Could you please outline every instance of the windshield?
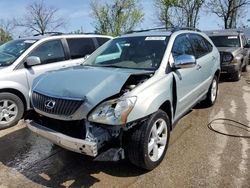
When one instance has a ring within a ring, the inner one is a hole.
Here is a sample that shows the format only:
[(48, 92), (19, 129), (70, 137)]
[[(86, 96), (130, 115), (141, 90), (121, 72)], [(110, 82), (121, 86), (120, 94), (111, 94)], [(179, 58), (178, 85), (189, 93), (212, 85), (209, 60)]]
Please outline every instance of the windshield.
[(214, 43), (216, 47), (240, 47), (240, 41), (238, 36), (214, 36), (210, 37), (213, 42)]
[(35, 40), (14, 40), (9, 42), (8, 42), (0, 46), (0, 67), (4, 66), (8, 66), (11, 64), (23, 53), (32, 45), (37, 41)]
[(141, 36), (139, 37), (131, 37), (117, 38), (112, 40), (108, 42), (104, 45), (95, 53), (87, 59), (85, 65), (93, 66), (110, 67), (125, 68), (140, 69), (155, 70), (159, 67), (163, 57), (168, 41), (169, 37), (163, 36), (157, 36), (151, 37)]

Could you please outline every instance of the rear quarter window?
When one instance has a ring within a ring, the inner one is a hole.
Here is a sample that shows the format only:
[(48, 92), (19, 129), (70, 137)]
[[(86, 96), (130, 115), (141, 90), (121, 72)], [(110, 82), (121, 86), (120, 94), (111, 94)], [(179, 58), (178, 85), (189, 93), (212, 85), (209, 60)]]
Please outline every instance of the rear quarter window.
[(92, 38), (74, 38), (70, 39), (67, 39), (67, 42), (69, 47), (71, 58), (71, 59), (82, 58), (93, 53), (95, 50), (96, 49), (93, 41)]
[(202, 57), (211, 52), (212, 50), (212, 45), (205, 39), (201, 36), (197, 34), (191, 34), (190, 36), (190, 40), (194, 49), (195, 53), (195, 57), (198, 58)]
[(97, 37), (96, 39), (98, 43), (99, 46), (101, 46), (105, 43), (111, 39), (107, 38)]

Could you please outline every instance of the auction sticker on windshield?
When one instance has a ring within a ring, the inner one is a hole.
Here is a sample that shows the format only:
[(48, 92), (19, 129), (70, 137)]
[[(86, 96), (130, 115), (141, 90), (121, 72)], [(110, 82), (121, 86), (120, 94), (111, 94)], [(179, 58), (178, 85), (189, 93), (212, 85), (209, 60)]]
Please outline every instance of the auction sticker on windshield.
[(167, 38), (165, 37), (146, 37), (145, 40), (165, 40)]
[(228, 36), (228, 39), (237, 39), (239, 37), (237, 36)]

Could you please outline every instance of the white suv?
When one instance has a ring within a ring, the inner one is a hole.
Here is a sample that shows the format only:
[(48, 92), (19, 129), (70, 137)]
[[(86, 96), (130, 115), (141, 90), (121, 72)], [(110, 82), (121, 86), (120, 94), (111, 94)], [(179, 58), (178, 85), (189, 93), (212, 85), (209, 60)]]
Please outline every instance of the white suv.
[(30, 109), (29, 92), (34, 78), (45, 72), (77, 65), (83, 63), (85, 56), (90, 54), (107, 41), (112, 38), (108, 36), (96, 35), (72, 35), (52, 34), (54, 35), (40, 36), (36, 36), (28, 38), (19, 39), (11, 41), (0, 46), (0, 129), (15, 125), (22, 117), (25, 111)]

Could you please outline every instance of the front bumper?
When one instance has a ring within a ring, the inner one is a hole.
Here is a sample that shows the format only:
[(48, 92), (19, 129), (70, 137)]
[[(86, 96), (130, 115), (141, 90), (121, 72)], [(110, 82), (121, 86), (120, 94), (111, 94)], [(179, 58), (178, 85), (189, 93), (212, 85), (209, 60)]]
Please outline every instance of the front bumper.
[(65, 135), (61, 133), (40, 125), (36, 123), (33, 121), (27, 120), (26, 123), (27, 126), (30, 130), (38, 135), (47, 139), (55, 144), (60, 146), (71, 151), (83, 154), (94, 157), (98, 155), (98, 150), (97, 143), (86, 140), (75, 138)]
[(221, 72), (224, 73), (234, 73), (238, 71), (240, 66), (239, 64), (221, 64)]

